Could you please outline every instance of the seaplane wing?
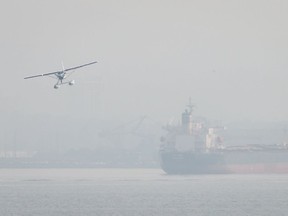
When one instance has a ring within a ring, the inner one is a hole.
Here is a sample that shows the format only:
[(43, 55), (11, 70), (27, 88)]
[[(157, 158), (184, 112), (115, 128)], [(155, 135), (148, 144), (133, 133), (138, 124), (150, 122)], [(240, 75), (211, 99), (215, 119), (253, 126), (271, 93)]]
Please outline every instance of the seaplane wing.
[(74, 70), (79, 68), (87, 66), (93, 64), (97, 63), (97, 61), (96, 61), (82, 65), (70, 68), (64, 70), (65, 72), (68, 71)]
[(36, 78), (37, 77), (47, 76), (59, 73), (63, 72), (61, 71), (58, 71), (54, 72), (48, 73), (36, 75), (25, 77), (24, 79)]
[(76, 69), (90, 65), (97, 63), (97, 61), (96, 61), (89, 63), (85, 64), (70, 68), (64, 69), (64, 67), (62, 71), (57, 71), (43, 74), (35, 75), (26, 77), (23, 79), (28, 79), (33, 78), (45, 76), (55, 75), (61, 73), (65, 73)]

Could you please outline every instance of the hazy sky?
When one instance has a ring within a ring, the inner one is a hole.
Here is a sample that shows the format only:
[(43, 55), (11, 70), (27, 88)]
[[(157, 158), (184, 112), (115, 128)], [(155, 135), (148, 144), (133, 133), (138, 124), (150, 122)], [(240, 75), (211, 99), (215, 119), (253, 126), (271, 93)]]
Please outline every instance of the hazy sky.
[[(0, 88), (1, 114), (2, 118), (10, 113), (25, 115), (43, 114), (81, 118), (93, 117), (109, 121), (113, 118), (123, 121), (145, 115), (163, 123), (172, 116), (179, 117), (190, 96), (197, 106), (195, 113), (214, 119), (229, 121), (240, 120), (251, 120), (288, 121), (288, 104), (287, 100), (288, 84), (288, 13), (288, 1), (282, 0), (152, 0), (139, 1), (126, 0), (83, 0), (79, 1), (57, 0), (44, 1), (28, 0), (2, 0), (0, 12), (1, 33), (0, 38), (1, 75), (2, 79)], [(50, 72), (61, 68), (61, 60), (68, 67), (97, 60), (98, 64), (80, 70), (72, 76), (77, 84), (72, 87), (66, 86), (57, 90), (52, 89), (55, 81), (49, 78), (42, 78), (24, 81), (25, 76)]]

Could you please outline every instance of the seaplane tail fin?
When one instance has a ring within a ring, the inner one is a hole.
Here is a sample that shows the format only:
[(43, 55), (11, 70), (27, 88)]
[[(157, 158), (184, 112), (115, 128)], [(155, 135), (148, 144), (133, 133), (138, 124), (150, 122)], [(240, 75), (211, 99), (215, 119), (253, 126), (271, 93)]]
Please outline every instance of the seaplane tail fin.
[(62, 72), (66, 71), (65, 70), (64, 64), (62, 60), (61, 64), (62, 62)]

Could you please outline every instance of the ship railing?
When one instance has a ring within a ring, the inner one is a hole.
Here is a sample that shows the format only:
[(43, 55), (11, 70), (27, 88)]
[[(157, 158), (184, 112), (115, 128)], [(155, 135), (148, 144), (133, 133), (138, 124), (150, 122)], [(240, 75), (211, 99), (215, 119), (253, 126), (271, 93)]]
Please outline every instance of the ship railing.
[(264, 150), (271, 151), (288, 150), (287, 147), (286, 147), (282, 145), (267, 145), (251, 144), (252, 145), (238, 146), (227, 146), (222, 150), (227, 151), (266, 151)]

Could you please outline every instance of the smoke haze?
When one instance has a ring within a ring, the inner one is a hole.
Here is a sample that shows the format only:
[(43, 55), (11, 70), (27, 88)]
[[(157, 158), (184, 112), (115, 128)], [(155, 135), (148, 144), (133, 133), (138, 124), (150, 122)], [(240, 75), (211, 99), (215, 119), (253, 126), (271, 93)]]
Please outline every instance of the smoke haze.
[[(47, 138), (68, 140), (71, 145), (93, 144), (99, 132), (137, 119), (144, 115), (153, 120), (155, 129), (164, 124), (174, 115), (176, 119), (190, 97), (196, 106), (195, 113), (214, 120), (229, 121), (288, 121), (287, 84), (288, 31), (287, 22), (288, 2), (283, 0), (269, 1), (254, 0), (182, 1), (113, 1), (66, 1), (15, 1), (3, 1), (0, 16), (1, 28), (0, 45), (2, 83), (0, 87), (1, 137), (3, 143), (28, 143), (50, 143)], [(50, 72), (61, 69), (61, 60), (67, 68), (95, 60), (100, 63), (81, 69), (72, 75), (77, 85), (53, 90), (55, 80), (47, 78), (24, 80), (25, 76)]]

